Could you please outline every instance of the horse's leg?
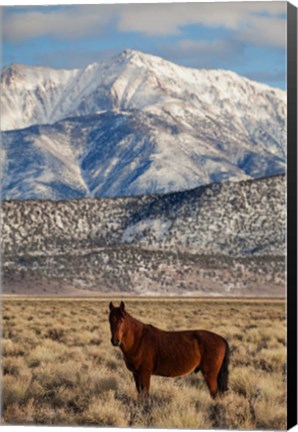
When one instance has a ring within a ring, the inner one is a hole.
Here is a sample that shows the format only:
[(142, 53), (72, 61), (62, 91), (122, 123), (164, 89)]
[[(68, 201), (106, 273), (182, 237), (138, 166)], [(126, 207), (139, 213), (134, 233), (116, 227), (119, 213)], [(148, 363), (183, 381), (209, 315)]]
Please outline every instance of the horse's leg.
[(138, 375), (139, 391), (139, 393), (141, 397), (146, 397), (149, 395), (150, 381), (151, 375), (150, 371), (146, 370), (141, 370)]
[(214, 370), (210, 371), (204, 371), (202, 367), (202, 373), (205, 380), (207, 384), (210, 394), (213, 399), (215, 398), (218, 390), (217, 378), (217, 374)]
[(137, 373), (133, 373), (133, 375), (136, 387), (138, 393), (140, 393), (139, 379), (139, 375)]
[(223, 359), (221, 357), (223, 356), (218, 356), (215, 358), (210, 359), (210, 357), (206, 359), (203, 360), (201, 364), (201, 370), (204, 378), (208, 386), (212, 398), (216, 398), (215, 397), (218, 391), (218, 376), (222, 363)]
[[(201, 362), (200, 367), (205, 380), (208, 386), (212, 398), (216, 398), (215, 397), (219, 389), (218, 386), (218, 376), (224, 360), (226, 351), (226, 345), (224, 341), (220, 340), (221, 344), (214, 348), (216, 349), (211, 350), (207, 343), (204, 348), (204, 355)], [(205, 341), (208, 342), (208, 339)]]

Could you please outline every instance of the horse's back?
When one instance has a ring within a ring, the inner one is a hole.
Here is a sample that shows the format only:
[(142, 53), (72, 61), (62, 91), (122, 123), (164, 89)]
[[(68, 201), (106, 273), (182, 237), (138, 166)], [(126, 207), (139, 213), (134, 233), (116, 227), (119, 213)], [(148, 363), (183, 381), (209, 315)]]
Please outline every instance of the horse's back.
[(206, 330), (195, 330), (195, 335), (202, 346), (202, 348), (208, 346), (213, 349), (216, 347), (225, 348), (227, 344), (227, 341), (221, 336), (216, 333)]
[(222, 347), (226, 347), (226, 340), (221, 336), (213, 332), (206, 330), (190, 330), (168, 331), (162, 330), (154, 326), (150, 325), (145, 325), (145, 336), (147, 344), (151, 344), (153, 350), (155, 348), (159, 349), (165, 346), (172, 347), (179, 346), (183, 348), (194, 346), (204, 347), (209, 346), (213, 348), (216, 346)]
[(179, 376), (184, 375), (194, 370), (200, 362), (201, 358), (200, 350), (195, 331), (164, 331), (152, 326), (148, 326), (146, 330), (146, 350), (149, 357), (153, 354), (154, 362), (154, 374), (164, 376)]

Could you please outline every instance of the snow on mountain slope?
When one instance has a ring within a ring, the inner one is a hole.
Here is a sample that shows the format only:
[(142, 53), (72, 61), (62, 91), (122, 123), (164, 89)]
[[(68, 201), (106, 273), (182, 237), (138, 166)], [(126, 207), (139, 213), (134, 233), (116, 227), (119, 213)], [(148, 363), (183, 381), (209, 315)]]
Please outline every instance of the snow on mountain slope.
[[(33, 124), (50, 123), (69, 116), (92, 114), (98, 111), (114, 108), (123, 110), (140, 109), (147, 109), (156, 111), (173, 109), (176, 116), (183, 113), (185, 106), (180, 104), (180, 109), (175, 108), (177, 101), (183, 101), (188, 106), (205, 114), (211, 108), (214, 115), (230, 114), (233, 118), (238, 110), (238, 124), (247, 129), (243, 110), (247, 110), (257, 118), (267, 119), (285, 116), (285, 92), (243, 78), (232, 72), (221, 70), (197, 70), (179, 66), (152, 55), (147, 55), (137, 51), (126, 50), (107, 62), (91, 64), (81, 70), (64, 70), (16, 65), (4, 68), (1, 74), (2, 102), (3, 109), (2, 118), (2, 130), (8, 130), (22, 128)], [(22, 124), (18, 124), (21, 120), (16, 114), (7, 108), (7, 103), (13, 100), (15, 108), (25, 109), (22, 113)], [(254, 113), (250, 112), (254, 102)], [(39, 117), (42, 112), (43, 118)]]
[[(175, 65), (160, 58), (134, 51), (127, 50), (107, 62), (92, 64), (81, 70), (70, 71), (15, 65), (3, 69), (1, 76), (2, 130), (12, 130), (3, 134), (4, 150), (4, 198), (51, 198), (58, 199), (85, 196), (120, 196), (132, 194), (159, 193), (182, 190), (230, 178), (240, 179), (270, 175), (285, 172), (286, 132), (286, 93), (246, 79), (227, 71), (194, 70)], [(17, 130), (30, 125), (36, 125), (23, 130)], [(21, 154), (27, 154), (25, 163)], [(41, 160), (33, 158), (36, 153)]]
[[(6, 157), (6, 163), (2, 172), (3, 177), (2, 182), (2, 198), (26, 199), (30, 198), (37, 199), (48, 197), (54, 199), (62, 199), (68, 196), (79, 198), (88, 195), (88, 190), (81, 175), (79, 166), (76, 158), (70, 146), (60, 145), (64, 138), (63, 134), (56, 130), (55, 133), (50, 132), (40, 137), (38, 125), (31, 128), (30, 139), (26, 129), (15, 132), (3, 133), (2, 151)], [(48, 129), (44, 125), (43, 130)]]
[(218, 123), (198, 130), (196, 124), (191, 128), (166, 116), (153, 115), (145, 111), (137, 111), (122, 113), (112, 111), (91, 116), (76, 117), (58, 122), (53, 125), (35, 126), (25, 129), (3, 133), (3, 148), (7, 160), (2, 188), (3, 199), (57, 199), (85, 197), (111, 197), (169, 192), (189, 189), (202, 185), (233, 178), (237, 180), (254, 177), (266, 176), (284, 172), (285, 163), (282, 158), (271, 153), (256, 143), (251, 144), (244, 134), (232, 134), (223, 127), (220, 146), (213, 135), (222, 126)]
[(33, 124), (48, 123), (56, 116), (55, 111), (55, 105), (64, 92), (65, 86), (78, 74), (78, 70), (59, 70), (43, 67), (32, 67), (16, 64), (14, 64), (8, 67), (4, 67), (1, 73), (1, 130), (7, 130), (18, 129), (26, 127)]
[(207, 255), (211, 253), (217, 255), (226, 254), (230, 256), (255, 254), (284, 256), (285, 246), (285, 176), (274, 176), (260, 179), (235, 182), (226, 181), (220, 184), (212, 184), (191, 190), (158, 196), (140, 208), (129, 218), (121, 240), (130, 244), (138, 244), (144, 247), (150, 247), (171, 250), (177, 247), (181, 250), (194, 251)]

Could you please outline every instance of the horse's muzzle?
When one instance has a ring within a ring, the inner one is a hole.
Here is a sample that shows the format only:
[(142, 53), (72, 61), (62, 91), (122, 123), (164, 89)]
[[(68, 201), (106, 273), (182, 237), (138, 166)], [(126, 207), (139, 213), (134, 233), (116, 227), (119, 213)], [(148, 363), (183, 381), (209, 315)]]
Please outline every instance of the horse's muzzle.
[(120, 340), (112, 338), (111, 337), (111, 342), (113, 346), (118, 347), (116, 346), (120, 346)]

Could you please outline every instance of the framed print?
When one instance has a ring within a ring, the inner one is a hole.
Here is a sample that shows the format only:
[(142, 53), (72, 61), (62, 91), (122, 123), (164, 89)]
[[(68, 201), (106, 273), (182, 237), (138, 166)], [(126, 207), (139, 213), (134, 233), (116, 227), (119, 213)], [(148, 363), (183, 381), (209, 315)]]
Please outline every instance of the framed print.
[(2, 342), (1, 425), (80, 426), (163, 429), (286, 430), (297, 424), (297, 8), (284, 1), (237, 2), (210, 2), (62, 4), (2, 6), (1, 131), (1, 270)]

